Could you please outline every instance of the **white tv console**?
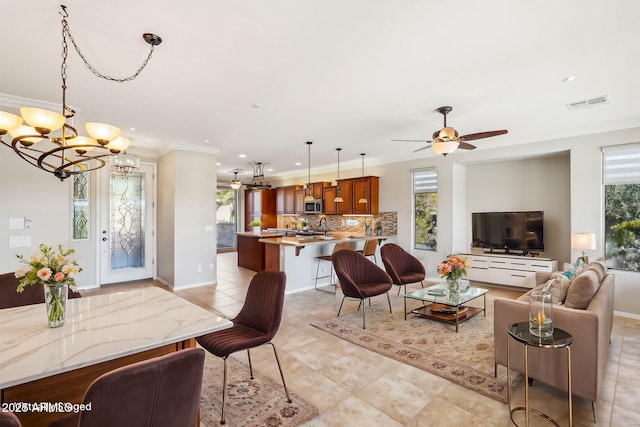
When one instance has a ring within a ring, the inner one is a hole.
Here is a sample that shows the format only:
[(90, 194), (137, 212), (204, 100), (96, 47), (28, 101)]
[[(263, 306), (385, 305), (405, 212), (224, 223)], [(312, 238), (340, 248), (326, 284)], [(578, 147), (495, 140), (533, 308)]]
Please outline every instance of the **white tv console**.
[(503, 254), (460, 254), (467, 258), (469, 266), (467, 274), (467, 279), (472, 280), (505, 285), (527, 288), (532, 288), (536, 287), (535, 278), (535, 272), (552, 272), (557, 271), (557, 260), (554, 259)]

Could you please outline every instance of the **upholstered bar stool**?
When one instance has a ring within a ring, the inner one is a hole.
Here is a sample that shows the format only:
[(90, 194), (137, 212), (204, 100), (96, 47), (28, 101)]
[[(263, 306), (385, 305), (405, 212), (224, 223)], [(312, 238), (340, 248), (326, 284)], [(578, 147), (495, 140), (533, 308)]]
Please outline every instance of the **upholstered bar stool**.
[[(317, 261), (316, 278), (315, 276), (314, 287), (315, 289), (331, 293), (335, 293), (336, 283), (333, 279), (333, 267), (332, 258), (335, 253), (340, 250), (350, 249), (352, 243), (348, 242), (344, 242), (340, 243), (337, 243), (334, 247), (331, 255), (323, 255), (315, 257)], [(318, 279), (326, 278), (330, 276), (330, 286), (333, 286), (333, 291), (324, 289), (317, 286)], [(323, 276), (319, 276), (319, 270), (321, 261), (326, 261), (330, 263), (330, 274)]]

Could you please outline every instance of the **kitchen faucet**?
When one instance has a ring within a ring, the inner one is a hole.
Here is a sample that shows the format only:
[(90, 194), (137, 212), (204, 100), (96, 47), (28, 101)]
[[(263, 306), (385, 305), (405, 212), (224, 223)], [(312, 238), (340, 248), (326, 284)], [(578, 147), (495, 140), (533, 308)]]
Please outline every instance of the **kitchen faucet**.
[(324, 219), (324, 227), (323, 229), (325, 238), (327, 235), (328, 230), (327, 227), (327, 219), (326, 217), (322, 217), (320, 220), (319, 225), (320, 228), (322, 228), (322, 224)]

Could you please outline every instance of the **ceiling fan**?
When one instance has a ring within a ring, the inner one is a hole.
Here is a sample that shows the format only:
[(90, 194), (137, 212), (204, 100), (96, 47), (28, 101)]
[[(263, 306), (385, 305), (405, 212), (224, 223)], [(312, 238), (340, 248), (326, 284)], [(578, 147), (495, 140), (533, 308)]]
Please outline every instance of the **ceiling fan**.
[(443, 115), (444, 119), (444, 127), (440, 130), (433, 133), (432, 140), (415, 140), (395, 139), (391, 141), (425, 142), (430, 144), (413, 152), (421, 151), (430, 147), (437, 153), (445, 156), (459, 148), (459, 149), (472, 150), (476, 148), (474, 145), (468, 143), (468, 141), (492, 137), (508, 133), (508, 130), (499, 130), (475, 133), (459, 136), (458, 132), (453, 127), (447, 127), (447, 114), (451, 112), (453, 108), (449, 106), (438, 107), (436, 111)]

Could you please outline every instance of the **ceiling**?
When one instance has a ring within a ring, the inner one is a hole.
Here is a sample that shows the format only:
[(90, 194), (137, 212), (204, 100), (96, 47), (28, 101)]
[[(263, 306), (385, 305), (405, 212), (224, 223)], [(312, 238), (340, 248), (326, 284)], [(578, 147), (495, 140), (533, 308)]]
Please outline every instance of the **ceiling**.
[[(159, 153), (175, 145), (207, 151), (221, 149), (219, 173), (228, 176), (233, 169), (244, 169), (239, 178), (245, 180), (252, 175), (248, 161), (267, 162), (266, 176), (307, 176), (307, 141), (311, 141), (312, 174), (336, 169), (337, 147), (341, 147), (341, 169), (360, 168), (360, 152), (366, 152), (367, 166), (435, 155), (430, 149), (412, 153), (424, 143), (390, 141), (394, 139), (430, 139), (431, 134), (442, 127), (442, 116), (434, 110), (441, 105), (454, 106), (447, 122), (462, 134), (508, 128), (508, 135), (473, 141), (478, 150), (640, 126), (640, 25), (640, 2), (633, 0), (606, 2), (596, 0), (532, 1), (516, 0), (403, 1), (383, 0), (196, 0), (180, 3), (167, 0), (68, 0), (70, 30), (89, 62), (102, 73), (120, 78), (134, 73), (149, 51), (140, 34), (151, 31), (164, 38), (144, 72), (133, 82), (116, 83), (98, 79), (84, 66), (75, 51), (69, 51), (67, 102), (77, 110), (79, 122), (101, 121), (117, 125), (133, 140), (130, 152)], [(60, 103), (61, 30), (58, 0), (26, 0), (3, 3), (0, 94)], [(607, 95), (607, 105), (571, 111), (566, 104)], [(562, 80), (575, 75), (571, 83)]]

